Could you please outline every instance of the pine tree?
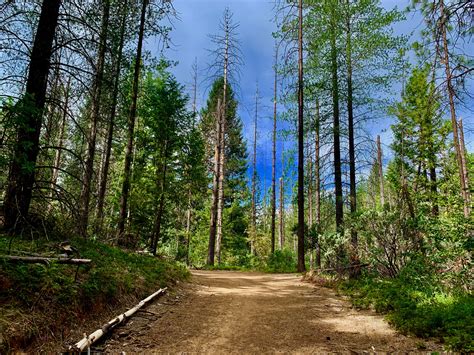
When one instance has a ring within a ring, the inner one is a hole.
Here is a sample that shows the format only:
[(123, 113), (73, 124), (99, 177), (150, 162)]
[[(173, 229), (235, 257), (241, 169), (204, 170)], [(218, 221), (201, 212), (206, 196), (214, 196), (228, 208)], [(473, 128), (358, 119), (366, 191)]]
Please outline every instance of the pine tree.
[(396, 162), (403, 170), (402, 178), (411, 182), (412, 194), (416, 194), (418, 201), (429, 202), (431, 211), (435, 216), (438, 212), (438, 205), (437, 200), (438, 196), (437, 179), (438, 157), (443, 144), (441, 133), (442, 124), (439, 97), (436, 92), (434, 83), (429, 81), (429, 67), (414, 68), (402, 95), (402, 101), (396, 105), (393, 111), (399, 121), (392, 127), (395, 139), (392, 148), (396, 154)]

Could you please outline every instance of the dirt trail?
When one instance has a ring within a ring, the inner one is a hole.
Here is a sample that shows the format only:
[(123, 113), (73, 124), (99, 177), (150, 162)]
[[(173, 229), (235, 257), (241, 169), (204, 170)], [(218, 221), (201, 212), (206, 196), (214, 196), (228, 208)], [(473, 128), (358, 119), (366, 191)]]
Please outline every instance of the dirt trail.
[(155, 352), (174, 353), (181, 352), (230, 353), (295, 352), (299, 353), (324, 352), (397, 352), (416, 351), (421, 344), (427, 347), (423, 351), (442, 350), (440, 345), (403, 336), (391, 329), (381, 316), (376, 315), (369, 311), (355, 311), (348, 302), (336, 296), (332, 290), (314, 286), (300, 281), (300, 276), (289, 274), (270, 274), (212, 271), (194, 271), (192, 282), (176, 293), (160, 300), (116, 331), (101, 349), (107, 352)]

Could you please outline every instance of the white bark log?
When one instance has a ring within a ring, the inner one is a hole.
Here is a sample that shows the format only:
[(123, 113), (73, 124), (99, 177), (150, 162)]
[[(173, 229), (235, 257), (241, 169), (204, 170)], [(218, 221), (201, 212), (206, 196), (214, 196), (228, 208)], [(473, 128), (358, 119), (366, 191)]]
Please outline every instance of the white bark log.
[(130, 317), (135, 313), (148, 302), (157, 296), (165, 292), (168, 288), (160, 289), (151, 295), (141, 301), (134, 307), (122, 314), (113, 319), (91, 334), (87, 336), (87, 335), (73, 346), (71, 346), (69, 350), (76, 351), (83, 351), (99, 340), (103, 335), (109, 332), (112, 328), (121, 323), (126, 319)]
[(38, 263), (47, 264), (51, 262), (55, 262), (61, 264), (73, 264), (78, 265), (83, 264), (87, 264), (91, 263), (91, 259), (75, 259), (59, 257), (59, 258), (38, 257), (34, 256), (18, 256), (4, 255), (0, 255), (0, 259), (5, 259), (10, 262)]

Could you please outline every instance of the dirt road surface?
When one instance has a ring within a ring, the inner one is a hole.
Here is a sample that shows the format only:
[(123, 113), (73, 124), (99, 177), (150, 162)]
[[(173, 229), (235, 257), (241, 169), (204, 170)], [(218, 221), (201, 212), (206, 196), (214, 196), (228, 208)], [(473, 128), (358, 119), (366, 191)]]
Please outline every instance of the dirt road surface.
[(349, 303), (327, 288), (317, 287), (301, 281), (301, 276), (292, 274), (271, 274), (213, 271), (194, 271), (191, 283), (159, 300), (115, 331), (113, 336), (100, 346), (102, 351), (114, 353), (122, 352), (171, 353), (193, 352), (204, 353), (271, 353), (278, 352), (311, 353), (343, 352), (347, 353), (380, 352), (396, 352), (419, 351), (421, 347), (426, 352), (442, 349), (440, 345), (415, 338), (406, 337), (397, 333), (379, 316), (370, 311), (359, 311), (352, 309)]

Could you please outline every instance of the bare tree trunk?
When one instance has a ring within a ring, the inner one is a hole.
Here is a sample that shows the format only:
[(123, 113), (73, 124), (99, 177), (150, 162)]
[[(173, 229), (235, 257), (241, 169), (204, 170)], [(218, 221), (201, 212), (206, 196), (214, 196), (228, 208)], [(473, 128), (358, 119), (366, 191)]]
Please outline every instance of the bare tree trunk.
[(140, 73), (142, 49), (147, 6), (148, 4), (148, 0), (143, 0), (142, 4), (138, 42), (134, 70), (134, 75), (130, 110), (128, 120), (128, 128), (127, 135), (128, 140), (126, 148), (125, 157), (123, 177), (118, 226), (118, 235), (119, 239), (123, 236), (125, 229), (125, 221), (127, 217), (128, 207), (128, 201), (130, 186), (131, 165), (133, 153), (134, 137), (134, 132), (136, 117), (138, 92), (139, 88), (138, 88)]
[(207, 265), (214, 265), (216, 237), (217, 221), (218, 199), (219, 185), (220, 181), (219, 177), (220, 167), (221, 143), (221, 123), (222, 107), (221, 100), (219, 97), (218, 100), (215, 114), (216, 128), (215, 146), (214, 159), (214, 168), (213, 187), (211, 207), (210, 226), (210, 232), (208, 250)]
[(115, 69), (115, 77), (112, 95), (112, 102), (107, 131), (107, 136), (104, 160), (101, 171), (101, 180), (99, 188), (98, 196), (97, 211), (96, 215), (97, 223), (96, 225), (98, 229), (102, 228), (104, 213), (104, 208), (105, 196), (107, 188), (107, 181), (110, 164), (111, 151), (114, 131), (115, 119), (116, 114), (119, 90), (120, 76), (124, 42), (127, 14), (126, 10), (128, 1), (125, 1), (123, 9), (123, 15), (121, 25), (120, 37)]
[[(349, 0), (346, 1), (347, 6), (346, 27), (346, 50), (347, 72), (347, 99), (348, 121), (349, 154), (349, 158), (350, 204), (351, 217), (354, 218), (357, 211), (357, 198), (356, 175), (355, 146), (354, 125), (353, 102), (352, 66), (352, 38), (349, 8)], [(359, 264), (358, 247), (358, 237), (357, 230), (353, 227), (351, 227), (351, 263), (350, 276), (353, 278), (357, 278), (360, 274), (361, 270), (357, 265)]]
[(320, 237), (321, 226), (320, 228), (321, 218), (321, 195), (320, 184), (321, 186), (320, 177), (320, 117), (319, 100), (316, 100), (316, 113), (315, 136), (315, 189), (316, 187), (315, 196), (316, 219), (317, 229), (316, 252), (316, 266), (321, 269), (321, 260)]
[[(27, 218), (32, 196), (35, 174), (35, 170), (39, 149), (39, 140), (42, 122), (42, 117), (45, 104), (48, 74), (49, 74), (51, 54), (58, 21), (59, 9), (61, 0), (44, 0), (41, 7), (41, 12), (31, 54), (25, 94), (18, 104), (21, 117), (14, 150), (14, 154), (10, 168), (4, 204), (5, 218), (4, 228), (9, 229), (15, 229), (20, 219)], [(24, 169), (26, 165), (30, 169)]]
[(192, 67), (193, 77), (193, 105), (192, 103), (193, 114), (196, 115), (197, 111), (197, 89), (198, 83), (197, 85), (198, 75), (198, 68), (197, 59), (196, 57)]
[[(67, 84), (65, 88), (64, 106), (62, 109), (62, 116), (59, 135), (58, 146), (56, 150), (55, 156), (52, 173), (51, 186), (51, 192), (50, 196), (53, 197), (54, 190), (56, 189), (57, 180), (59, 175), (59, 168), (61, 163), (62, 149), (64, 143), (64, 139), (67, 117), (67, 112), (69, 103), (70, 87), (71, 78), (69, 77)], [(48, 206), (48, 210), (50, 210), (52, 206), (51, 203)]]
[(332, 81), (333, 118), (334, 156), (334, 166), (335, 188), (336, 210), (336, 229), (338, 233), (343, 233), (343, 197), (342, 184), (341, 161), (340, 138), (339, 98), (338, 73), (337, 51), (336, 42), (336, 32), (337, 30), (335, 5), (331, 3), (331, 26), (330, 30), (331, 44), (331, 59)]
[[(309, 160), (308, 163), (308, 226), (311, 230), (312, 229), (313, 225), (313, 164), (312, 157), (309, 146), (308, 145), (308, 150), (307, 155)], [(314, 251), (313, 247), (311, 247), (309, 253), (310, 251), (310, 269), (314, 271)]]
[(257, 233), (256, 220), (257, 219), (256, 212), (257, 199), (256, 195), (257, 181), (257, 130), (258, 108), (258, 86), (257, 86), (255, 98), (255, 106), (254, 129), (253, 154), (252, 161), (252, 178), (251, 201), (251, 234), (252, 232), (251, 241), (251, 248), (254, 252), (254, 244), (256, 237)]
[(161, 191), (160, 200), (156, 216), (155, 221), (152, 237), (152, 251), (153, 255), (156, 255), (158, 241), (160, 240), (161, 234), (162, 217), (163, 217), (165, 199), (166, 189), (166, 179), (168, 164), (167, 159), (168, 161), (167, 142), (165, 142), (164, 155), (164, 159), (161, 173), (161, 178), (159, 181), (159, 185)]
[[(188, 204), (186, 215), (186, 263), (188, 266), (190, 265), (189, 258), (191, 238), (191, 226), (192, 204), (192, 185), (190, 182), (188, 189)], [(193, 112), (193, 121), (192, 126), (194, 130), (197, 111), (197, 88), (198, 70), (197, 59), (196, 57), (192, 67), (193, 77), (193, 102), (192, 106)]]
[(384, 181), (383, 171), (382, 160), (382, 153), (380, 135), (377, 135), (377, 153), (378, 173), (380, 189), (380, 202), (382, 207), (382, 209), (385, 204), (385, 200)]
[(441, 16), (439, 22), (443, 44), (443, 56), (442, 61), (445, 66), (445, 71), (447, 86), (453, 134), (456, 156), (458, 163), (458, 168), (461, 190), (461, 194), (464, 204), (464, 215), (467, 219), (470, 215), (469, 192), (469, 186), (465, 178), (463, 171), (462, 153), (461, 151), (460, 144), (454, 99), (455, 95), (454, 88), (452, 82), (452, 73), (450, 67), (450, 62), (448, 44), (447, 40), (446, 19), (444, 7), (444, 0), (440, 0), (440, 12)]
[(225, 162), (225, 122), (224, 111), (222, 108), (221, 121), (220, 147), (221, 146), (220, 162), (219, 166), (220, 170), (218, 177), (219, 181), (218, 188), (217, 229), (216, 238), (216, 252), (219, 265), (221, 262), (221, 255), (222, 233), (223, 216), (224, 202), (224, 192)]
[(284, 235), (284, 184), (283, 177), (280, 177), (280, 195), (279, 216), (279, 242), (280, 250), (283, 250), (285, 238)]
[[(469, 186), (469, 177), (467, 165), (466, 151), (464, 135), (463, 123), (461, 117), (458, 122), (459, 126), (460, 144), (461, 155), (462, 169), (463, 173), (463, 177), (465, 181), (466, 191), (466, 196), (468, 208), (468, 216), (470, 215), (471, 209), (471, 199), (470, 192), (468, 188)], [(436, 190), (436, 180), (435, 181), (434, 187)], [(436, 179), (436, 175), (435, 178)]]
[(189, 254), (190, 250), (191, 234), (191, 217), (192, 197), (192, 192), (190, 188), (188, 191), (188, 207), (186, 215), (186, 263), (189, 267)]
[(303, 103), (304, 105), (303, 92), (304, 87), (303, 80), (303, 10), (302, 12), (303, 4), (302, 0), (299, 0), (298, 5), (298, 16), (299, 20), (298, 27), (298, 197), (298, 249), (298, 261), (297, 268), (298, 272), (304, 272), (306, 268), (305, 265), (305, 250), (304, 246), (305, 230), (304, 205), (304, 125), (303, 118), (304, 120)]
[(229, 38), (230, 34), (228, 28), (226, 28), (225, 39), (224, 64), (223, 71), (223, 80), (224, 78), (223, 92), (221, 122), (220, 142), (221, 147), (220, 162), (219, 166), (220, 170), (218, 174), (219, 183), (218, 186), (217, 219), (216, 248), (216, 252), (219, 265), (221, 261), (222, 226), (223, 224), (224, 196), (225, 164), (225, 139), (226, 135), (227, 95), (228, 72), (229, 54)]
[(60, 93), (59, 93), (61, 85), (60, 80), (61, 53), (57, 53), (55, 59), (57, 62), (53, 75), (53, 82), (49, 90), (50, 102), (46, 105), (45, 114), (45, 119), (46, 123), (45, 126), (44, 135), (45, 145), (48, 146), (51, 144), (51, 135), (53, 128), (53, 126), (57, 119), (56, 115), (57, 107), (57, 103), (60, 99)]
[(86, 238), (89, 218), (90, 193), (94, 170), (94, 162), (96, 147), (97, 128), (100, 114), (100, 104), (102, 93), (102, 89), (107, 37), (109, 18), (110, 3), (109, 0), (102, 0), (103, 12), (100, 37), (100, 41), (98, 55), (97, 67), (93, 85), (91, 118), (89, 130), (89, 136), (87, 140), (87, 156), (85, 162), (85, 171), (83, 179), (83, 184), (80, 199), (80, 213), (78, 225), (78, 232), (82, 237)]
[(274, 85), (273, 120), (272, 145), (272, 184), (271, 207), (271, 253), (273, 254), (275, 251), (275, 242), (276, 208), (276, 142), (277, 120), (277, 91), (278, 69), (278, 46), (275, 47), (274, 72)]

